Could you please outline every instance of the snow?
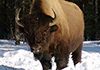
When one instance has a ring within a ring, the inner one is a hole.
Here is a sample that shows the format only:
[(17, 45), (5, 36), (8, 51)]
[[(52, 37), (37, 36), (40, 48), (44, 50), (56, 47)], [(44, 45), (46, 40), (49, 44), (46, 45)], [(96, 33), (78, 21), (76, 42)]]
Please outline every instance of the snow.
[[(0, 70), (42, 70), (42, 67), (40, 62), (34, 58), (34, 56), (30, 51), (30, 50), (29, 46), (25, 43), (23, 45), (22, 41), (20, 45), (15, 45), (13, 40), (0, 40)], [(82, 62), (77, 64), (75, 67), (73, 64), (73, 62), (71, 58), (71, 54), (69, 60), (68, 67), (67, 67), (61, 70), (100, 70), (100, 41), (84, 41), (82, 52)], [(52, 61), (52, 66), (53, 64), (52, 70), (55, 70), (56, 68), (56, 63), (54, 61), (55, 58), (53, 56)]]

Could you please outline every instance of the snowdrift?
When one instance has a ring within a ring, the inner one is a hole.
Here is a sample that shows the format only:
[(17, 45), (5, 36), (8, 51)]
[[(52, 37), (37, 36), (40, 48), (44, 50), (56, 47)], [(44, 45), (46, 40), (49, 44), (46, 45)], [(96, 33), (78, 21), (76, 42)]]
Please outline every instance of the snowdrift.
[[(24, 44), (21, 43), (21, 45), (16, 45), (15, 46), (14, 41), (8, 40), (0, 40), (0, 70), (42, 70), (42, 67), (40, 62), (34, 58), (34, 57), (33, 53), (30, 52), (30, 48), (29, 47), (26, 43)], [(73, 64), (73, 62), (71, 58), (71, 54), (69, 60), (68, 67), (67, 67), (61, 70), (100, 70), (100, 44), (99, 46), (100, 41), (85, 41), (83, 45), (82, 58), (82, 62), (77, 64), (75, 67)], [(54, 61), (54, 56), (52, 59), (52, 66), (53, 64), (52, 70), (55, 70), (56, 69), (56, 65)]]

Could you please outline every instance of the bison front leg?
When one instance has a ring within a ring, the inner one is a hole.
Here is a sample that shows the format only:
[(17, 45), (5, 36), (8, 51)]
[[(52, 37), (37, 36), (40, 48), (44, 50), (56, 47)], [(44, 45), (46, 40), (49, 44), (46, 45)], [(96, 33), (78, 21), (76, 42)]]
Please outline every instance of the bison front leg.
[(55, 70), (60, 70), (66, 67), (67, 67), (69, 57), (69, 53), (68, 56), (56, 56), (55, 61), (57, 65), (57, 69)]
[(40, 61), (42, 65), (43, 69), (43, 70), (47, 70), (51, 69), (52, 64), (51, 66), (51, 60), (49, 60), (41, 59)]

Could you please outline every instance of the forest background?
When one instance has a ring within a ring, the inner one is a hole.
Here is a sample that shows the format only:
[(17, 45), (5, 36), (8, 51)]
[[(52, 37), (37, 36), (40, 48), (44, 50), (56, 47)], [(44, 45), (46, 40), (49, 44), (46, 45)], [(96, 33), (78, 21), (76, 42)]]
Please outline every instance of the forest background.
[[(19, 30), (16, 29), (20, 28), (16, 25), (15, 18), (18, 8), (19, 8), (23, 9), (21, 10), (21, 14), (20, 16), (27, 14), (28, 14), (31, 2), (33, 1), (30, 0), (0, 0), (0, 39), (14, 39), (12, 40), (16, 39), (16, 36), (19, 31)], [(70, 1), (76, 3), (82, 10), (84, 14), (85, 24), (85, 29), (84, 40), (100, 40), (100, 0), (67, 0), (65, 1)]]

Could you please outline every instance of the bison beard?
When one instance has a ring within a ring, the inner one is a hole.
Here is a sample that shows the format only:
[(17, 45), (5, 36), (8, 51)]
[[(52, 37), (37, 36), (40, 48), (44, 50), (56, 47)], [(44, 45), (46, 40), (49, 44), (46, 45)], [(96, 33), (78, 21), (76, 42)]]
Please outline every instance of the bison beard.
[(34, 54), (35, 58), (41, 60), (43, 56), (43, 53), (37, 53), (39, 54)]

